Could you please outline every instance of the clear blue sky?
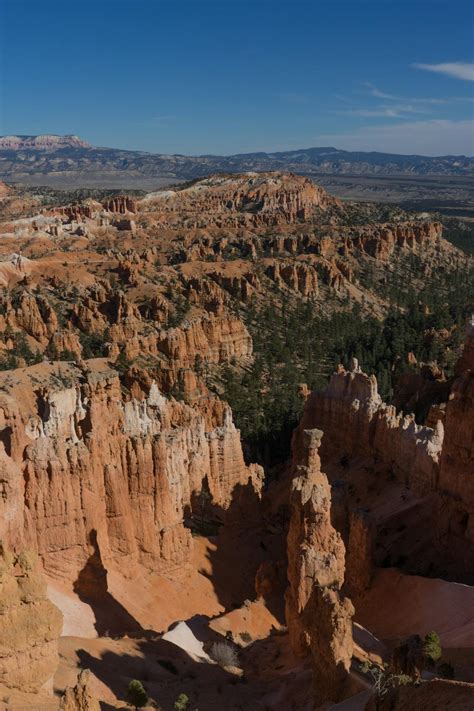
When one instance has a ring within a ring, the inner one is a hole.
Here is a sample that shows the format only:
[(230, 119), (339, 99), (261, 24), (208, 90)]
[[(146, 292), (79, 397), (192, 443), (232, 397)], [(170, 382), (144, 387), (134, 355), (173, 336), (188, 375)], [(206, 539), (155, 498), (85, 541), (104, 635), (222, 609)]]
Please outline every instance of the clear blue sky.
[(355, 150), (379, 150), (428, 154), (459, 153), (473, 154), (473, 99), (474, 75), (473, 0), (42, 0), (0, 0), (1, 84), (0, 134), (74, 133), (97, 145), (171, 153), (228, 153), (328, 145)]

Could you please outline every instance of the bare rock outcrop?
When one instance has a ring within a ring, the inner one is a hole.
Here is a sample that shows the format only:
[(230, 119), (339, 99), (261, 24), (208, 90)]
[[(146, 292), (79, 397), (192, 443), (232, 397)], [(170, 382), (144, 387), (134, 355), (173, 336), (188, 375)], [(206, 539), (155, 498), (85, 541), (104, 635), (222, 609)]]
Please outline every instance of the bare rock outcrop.
[(442, 234), (442, 225), (438, 222), (423, 221), (421, 222), (407, 222), (396, 224), (387, 224), (375, 227), (364, 228), (348, 236), (345, 240), (345, 249), (350, 252), (356, 249), (382, 261), (389, 260), (396, 247), (413, 251), (417, 251), (428, 244), (433, 245), (438, 244)]
[(90, 677), (91, 673), (87, 668), (80, 672), (76, 686), (67, 688), (60, 702), (59, 711), (100, 711), (101, 707), (98, 700), (92, 694), (90, 688)]
[(62, 614), (46, 597), (46, 582), (40, 574), (35, 571), (34, 556), (24, 553), (13, 555), (2, 547), (0, 558), (0, 683), (6, 687), (34, 693), (50, 680), (54, 674), (58, 663), (57, 641), (61, 633), (62, 623)]
[(435, 429), (417, 425), (414, 416), (397, 413), (394, 407), (383, 403), (378, 391), (376, 378), (363, 373), (355, 360), (349, 372), (341, 367), (332, 377), (326, 390), (316, 391), (308, 398), (302, 420), (304, 426), (321, 428), (327, 433), (323, 443), (323, 452), (328, 455), (338, 451), (340, 456), (361, 456), (377, 460), (377, 468), (391, 473), (403, 483), (409, 483), (414, 490), (424, 493), (436, 490), (440, 456), (444, 435), (442, 421), (438, 422)]
[(5, 314), (0, 325), (0, 332), (6, 329), (21, 329), (27, 334), (40, 342), (47, 343), (48, 339), (55, 333), (58, 327), (58, 320), (55, 312), (47, 300), (42, 296), (36, 296), (24, 289), (17, 303), (13, 303), (9, 299), (5, 305)]
[(474, 326), (471, 320), (468, 326), (464, 349), (456, 367), (457, 377), (454, 381), (445, 410), (445, 436), (440, 462), (438, 524), (440, 544), (444, 546), (447, 555), (457, 561), (458, 568), (464, 572), (471, 572), (474, 564), (474, 486), (472, 474), (474, 470)]
[(210, 225), (234, 227), (241, 225), (272, 225), (309, 220), (318, 212), (339, 204), (337, 200), (326, 193), (324, 189), (314, 184), (310, 179), (300, 176), (275, 172), (259, 174), (255, 173), (227, 176), (213, 176), (200, 180), (181, 190), (165, 190), (150, 194), (138, 203), (140, 210), (160, 213), (160, 225), (170, 227), (185, 226), (189, 228), (209, 227)]
[(352, 625), (351, 620), (354, 610), (351, 602), (343, 596), (341, 590), (344, 580), (344, 545), (341, 537), (332, 526), (330, 517), (331, 497), (330, 488), (326, 475), (321, 472), (318, 451), (322, 435), (320, 431), (299, 428), (294, 435), (293, 446), (293, 480), (291, 498), (291, 516), (288, 537), (288, 575), (289, 585), (286, 595), (286, 616), (291, 646), (296, 654), (301, 655), (311, 652), (315, 698), (319, 701), (338, 700), (348, 673), (352, 655)]
[(136, 212), (136, 203), (130, 196), (124, 195), (121, 195), (110, 198), (102, 203), (104, 208), (108, 212), (117, 213), (121, 214), (134, 213)]
[[(353, 362), (349, 371), (340, 367), (325, 390), (312, 393), (306, 402), (301, 427), (319, 427), (326, 433), (321, 450), (323, 458), (347, 465), (354, 459), (364, 462), (367, 470), (376, 473), (379, 481), (396, 481), (429, 508), (432, 525), (429, 531), (431, 561), (459, 579), (467, 582), (472, 580), (474, 529), (474, 485), (469, 475), (474, 469), (474, 372), (471, 368), (472, 324), (467, 333), (465, 350), (457, 366), (458, 377), (452, 382), (449, 398), (439, 416), (431, 415), (434, 427), (416, 424), (414, 416), (397, 412), (394, 406), (384, 404), (378, 393), (376, 378), (362, 372), (357, 362)], [(362, 519), (351, 514), (348, 539), (349, 585), (352, 592), (363, 592), (370, 571), (371, 532), (375, 535), (374, 526), (364, 527)], [(356, 571), (361, 575), (358, 581)]]
[(355, 598), (369, 588), (373, 574), (374, 546), (375, 536), (373, 519), (369, 511), (360, 508), (351, 511), (349, 517), (349, 533), (347, 545), (346, 562), (345, 589), (351, 597)]
[(98, 359), (79, 366), (65, 363), (41, 365), (15, 372), (16, 380), (3, 373), (0, 401), (0, 420), (2, 424), (2, 460), (8, 473), (5, 505), (9, 513), (8, 529), (12, 537), (25, 538), (40, 555), (47, 574), (73, 582), (84, 580), (79, 573), (99, 554), (104, 569), (132, 576), (140, 569), (163, 571), (182, 565), (189, 559), (192, 545), (191, 533), (183, 524), (185, 508), (190, 506), (193, 493), (200, 493), (205, 479), (213, 502), (223, 513), (230, 504), (235, 486), (246, 484), (253, 473), (244, 463), (239, 434), (233, 423), (230, 409), (223, 403), (204, 412), (163, 396), (152, 382), (144, 399), (124, 398), (117, 372)]
[(227, 362), (233, 357), (238, 359), (251, 357), (253, 346), (252, 339), (245, 325), (241, 319), (230, 314), (220, 317), (210, 314), (207, 318), (197, 319), (185, 323), (182, 327), (168, 330), (158, 337), (157, 349), (170, 359), (175, 367), (194, 367), (197, 357), (202, 361), (217, 364)]

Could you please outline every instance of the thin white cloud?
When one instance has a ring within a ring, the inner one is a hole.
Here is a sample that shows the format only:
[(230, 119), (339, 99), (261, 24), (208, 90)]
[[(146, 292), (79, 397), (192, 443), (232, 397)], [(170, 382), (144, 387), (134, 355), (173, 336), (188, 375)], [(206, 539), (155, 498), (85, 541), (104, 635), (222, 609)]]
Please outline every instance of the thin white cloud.
[(406, 154), (411, 153), (426, 155), (474, 155), (474, 120), (458, 120), (431, 119), (427, 120), (399, 122), (386, 125), (364, 126), (350, 132), (319, 135), (314, 137), (314, 145), (333, 145), (339, 148), (348, 150), (389, 152)]
[(379, 90), (375, 85), (370, 82), (363, 82), (363, 86), (367, 87), (369, 95), (374, 97), (392, 101), (398, 101), (425, 104), (447, 104), (451, 99), (424, 97), (407, 97), (395, 95)]
[(339, 115), (347, 115), (363, 117), (375, 117), (398, 118), (402, 118), (401, 114), (393, 109), (388, 109), (384, 108), (376, 109), (354, 109), (337, 111), (333, 112)]
[(380, 109), (373, 109), (375, 110), (367, 109), (355, 110), (352, 112), (354, 115), (358, 115), (362, 117), (372, 117), (370, 116), (378, 117), (402, 117), (400, 113), (396, 110), (392, 108), (384, 108)]
[(374, 85), (370, 82), (363, 82), (363, 85), (369, 89), (369, 93), (374, 97), (379, 98), (391, 100), (400, 100), (401, 97), (398, 97), (388, 93), (381, 91)]
[(355, 108), (333, 111), (333, 113), (340, 115), (347, 115), (363, 117), (395, 118), (406, 119), (412, 118), (411, 114), (423, 114), (430, 113), (431, 110), (427, 108), (415, 107), (408, 104), (394, 104), (392, 105), (382, 105), (371, 108)]
[(469, 81), (474, 81), (474, 63), (454, 62), (449, 63), (429, 64), (420, 63), (412, 64), (415, 68), (437, 73), (444, 74), (456, 78)]
[(422, 114), (431, 113), (432, 109), (427, 106), (422, 106), (420, 105), (414, 106), (410, 104), (394, 104), (390, 107), (394, 110), (401, 113), (418, 114)]
[(334, 94), (334, 98), (338, 100), (345, 104), (351, 104), (353, 103), (353, 99), (343, 95), (339, 94)]

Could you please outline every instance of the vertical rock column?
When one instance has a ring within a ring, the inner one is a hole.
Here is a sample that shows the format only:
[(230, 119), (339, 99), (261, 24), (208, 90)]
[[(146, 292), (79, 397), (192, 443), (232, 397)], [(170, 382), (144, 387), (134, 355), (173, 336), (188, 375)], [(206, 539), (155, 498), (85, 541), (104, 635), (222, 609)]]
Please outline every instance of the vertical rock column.
[(353, 648), (351, 620), (354, 610), (351, 602), (340, 593), (344, 581), (345, 549), (340, 535), (332, 526), (330, 517), (331, 497), (330, 487), (326, 475), (320, 471), (320, 458), (318, 452), (322, 436), (322, 431), (298, 429), (295, 434), (293, 442), (293, 479), (291, 497), (291, 516), (288, 537), (288, 577), (289, 585), (286, 595), (286, 617), (291, 647), (299, 657), (311, 653), (315, 696), (318, 703), (328, 700), (337, 701), (340, 697), (349, 670)]

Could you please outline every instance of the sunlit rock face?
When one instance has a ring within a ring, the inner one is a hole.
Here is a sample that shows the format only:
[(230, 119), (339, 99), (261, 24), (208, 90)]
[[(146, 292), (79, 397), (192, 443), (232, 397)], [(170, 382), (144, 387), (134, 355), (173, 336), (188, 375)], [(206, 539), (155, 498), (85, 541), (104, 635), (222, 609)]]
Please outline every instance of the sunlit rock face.
[(343, 540), (331, 524), (331, 491), (326, 475), (321, 472), (318, 450), (323, 432), (316, 430), (307, 430), (300, 427), (295, 433), (293, 441), (293, 478), (290, 503), (291, 515), (288, 536), (288, 577), (289, 585), (286, 595), (286, 616), (291, 646), (297, 655), (311, 654), (315, 698), (320, 702), (338, 699), (348, 674), (352, 655), (352, 616), (354, 612), (352, 603), (340, 592), (344, 582), (345, 552)]
[(90, 361), (79, 367), (63, 363), (51, 365), (43, 364), (15, 372), (15, 377), (4, 373), (0, 402), (2, 433), (1, 456), (5, 471), (3, 534), (15, 547), (24, 539), (40, 554), (47, 574), (74, 582), (89, 559), (99, 553), (103, 567), (131, 577), (140, 569), (163, 571), (183, 564), (189, 559), (192, 543), (190, 531), (183, 525), (185, 509), (191, 507), (191, 495), (200, 493), (205, 479), (214, 506), (224, 513), (231, 501), (234, 488), (247, 482), (253, 471), (244, 464), (238, 429), (234, 425), (229, 407), (218, 400), (208, 400), (203, 410), (164, 397), (154, 382), (145, 397), (137, 399), (123, 393), (117, 373), (101, 360)]

